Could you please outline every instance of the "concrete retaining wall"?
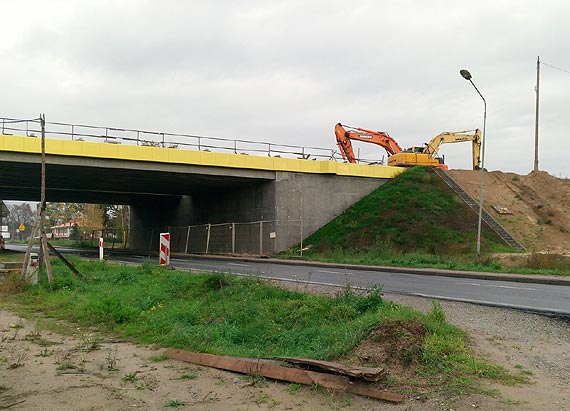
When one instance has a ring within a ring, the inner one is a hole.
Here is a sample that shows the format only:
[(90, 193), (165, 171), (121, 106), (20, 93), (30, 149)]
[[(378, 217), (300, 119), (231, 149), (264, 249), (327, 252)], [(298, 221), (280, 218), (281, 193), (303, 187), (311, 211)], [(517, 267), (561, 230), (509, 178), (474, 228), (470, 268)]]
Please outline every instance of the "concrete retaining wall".
[[(182, 197), (178, 202), (169, 201), (148, 203), (131, 206), (131, 231), (129, 244), (132, 249), (158, 249), (158, 233), (167, 230), (168, 226), (182, 226), (194, 224), (239, 223), (258, 221), (272, 221), (273, 231), (266, 229), (263, 240), (264, 252), (277, 252), (299, 243), (301, 239), (311, 234), (365, 196), (390, 179), (386, 179), (286, 172), (275, 172), (275, 180), (267, 182), (259, 182), (223, 191), (212, 190)], [(251, 236), (251, 244), (249, 248), (241, 237), (239, 249), (259, 250), (259, 235)], [(274, 238), (269, 238), (270, 232), (274, 233)], [(265, 247), (271, 243), (270, 249)]]

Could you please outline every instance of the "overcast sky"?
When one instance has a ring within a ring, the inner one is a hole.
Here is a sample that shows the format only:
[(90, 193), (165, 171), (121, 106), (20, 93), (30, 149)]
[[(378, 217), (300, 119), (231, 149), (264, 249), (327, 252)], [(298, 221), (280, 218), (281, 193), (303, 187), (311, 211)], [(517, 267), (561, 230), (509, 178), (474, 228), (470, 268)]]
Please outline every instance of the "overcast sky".
[[(570, 3), (566, 1), (486, 0), (473, 1), (252, 1), (102, 1), (14, 1), (0, 0), (2, 15), (0, 51), (1, 104), (0, 116), (30, 118), (46, 112), (47, 120), (206, 135), (301, 145), (336, 148), (333, 129), (336, 122), (389, 132), (403, 147), (421, 144), (443, 131), (483, 128), (483, 102), (469, 83), (459, 76), (460, 68), (467, 68), (488, 102), (486, 168), (527, 174), (533, 168), (536, 59), (570, 71), (570, 53), (566, 50), (570, 33)], [(541, 65), (540, 168), (556, 176), (569, 178), (570, 74)], [(471, 168), (470, 145), (461, 143), (441, 147), (451, 168)], [(355, 144), (364, 155), (380, 158), (385, 150), (370, 144)]]

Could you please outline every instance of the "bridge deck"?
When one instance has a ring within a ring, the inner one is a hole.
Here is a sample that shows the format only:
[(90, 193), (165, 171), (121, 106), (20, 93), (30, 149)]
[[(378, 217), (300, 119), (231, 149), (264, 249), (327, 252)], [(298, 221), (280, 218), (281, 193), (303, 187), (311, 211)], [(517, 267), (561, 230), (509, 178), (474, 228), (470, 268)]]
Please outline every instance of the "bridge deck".
[[(108, 143), (48, 138), (46, 142), (46, 153), (50, 155), (73, 157), (126, 160), (162, 163), (179, 164), (242, 169), (296, 172), (318, 174), (332, 174), (344, 176), (379, 178), (393, 178), (404, 170), (403, 168), (376, 165), (360, 164), (354, 164), (331, 161), (285, 158), (202, 151), (197, 151), (158, 147), (128, 145)], [(0, 134), (0, 151), (31, 154), (38, 154), (41, 150), (41, 140), (37, 137), (31, 137)]]

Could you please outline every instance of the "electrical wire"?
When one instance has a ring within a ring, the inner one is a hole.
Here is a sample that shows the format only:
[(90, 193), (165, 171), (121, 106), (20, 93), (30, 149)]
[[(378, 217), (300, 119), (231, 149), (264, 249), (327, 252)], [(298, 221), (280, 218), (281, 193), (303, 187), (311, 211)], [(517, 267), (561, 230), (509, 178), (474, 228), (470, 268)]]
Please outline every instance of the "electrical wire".
[(557, 70), (570, 74), (570, 71), (565, 69), (560, 68), (547, 63), (545, 63), (541, 61), (540, 64), (542, 64)]

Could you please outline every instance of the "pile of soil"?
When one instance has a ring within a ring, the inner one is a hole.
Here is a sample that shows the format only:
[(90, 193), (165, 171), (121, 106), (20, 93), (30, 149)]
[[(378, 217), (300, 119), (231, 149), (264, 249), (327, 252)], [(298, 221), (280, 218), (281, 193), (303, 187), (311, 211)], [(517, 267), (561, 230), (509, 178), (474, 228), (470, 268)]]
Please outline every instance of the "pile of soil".
[[(492, 215), (519, 241), (531, 252), (544, 252), (562, 254), (570, 254), (570, 211), (567, 205), (570, 200), (570, 180), (557, 178), (543, 171), (533, 172), (527, 175), (520, 175), (513, 173), (506, 173), (499, 171), (483, 172), (484, 207)], [(479, 171), (465, 170), (449, 170), (450, 175), (470, 194), (475, 198), (479, 199), (480, 175)], [(495, 210), (493, 206), (501, 208), (511, 214), (501, 214)]]

